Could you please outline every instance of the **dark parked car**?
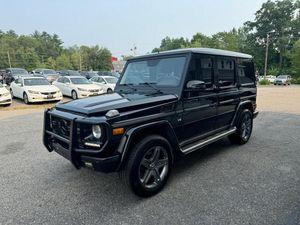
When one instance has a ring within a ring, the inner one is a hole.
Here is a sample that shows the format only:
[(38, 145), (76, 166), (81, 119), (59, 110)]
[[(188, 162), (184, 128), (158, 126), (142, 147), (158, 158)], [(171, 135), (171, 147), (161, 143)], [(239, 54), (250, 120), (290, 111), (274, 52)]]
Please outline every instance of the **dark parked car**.
[(254, 64), (250, 55), (222, 50), (200, 48), (198, 49), (186, 49), (157, 53), (133, 58), (128, 60), (123, 73), (115, 88), (115, 93), (59, 104), (54, 108), (45, 111), (43, 142), (49, 152), (55, 151), (72, 162), (75, 168), (90, 167), (97, 171), (110, 172), (118, 171), (134, 193), (140, 196), (150, 196), (159, 192), (166, 183), (171, 171), (175, 156), (184, 156), (222, 138), (228, 137), (231, 142), (237, 144), (247, 144), (252, 132), (253, 120), (257, 115), (256, 106), (256, 95), (257, 91)]
[(56, 80), (57, 80), (57, 79), (60, 75), (55, 70), (49, 69), (38, 68), (33, 71), (34, 76), (40, 76), (45, 78), (51, 83)]
[(80, 74), (88, 79), (91, 79), (93, 77), (98, 76), (97, 72), (93, 71), (80, 71)]
[(5, 79), (4, 79), (6, 84), (10, 85), (10, 83), (17, 79), (19, 77), (30, 76), (30, 75), (27, 70), (26, 70), (22, 68), (7, 68), (5, 71)]
[(57, 71), (60, 76), (81, 76), (81, 75), (78, 71), (72, 70), (59, 70), (61, 71)]

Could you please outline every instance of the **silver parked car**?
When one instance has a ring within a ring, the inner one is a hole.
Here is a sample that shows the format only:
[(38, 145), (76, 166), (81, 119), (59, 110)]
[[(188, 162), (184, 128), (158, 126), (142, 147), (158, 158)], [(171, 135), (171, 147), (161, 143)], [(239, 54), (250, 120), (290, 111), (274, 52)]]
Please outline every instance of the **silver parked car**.
[(45, 78), (51, 83), (56, 80), (59, 76), (59, 75), (55, 70), (49, 69), (38, 68), (33, 71), (34, 76), (40, 76)]
[(279, 77), (278, 75), (274, 81), (274, 85), (290, 85), (291, 83), (291, 76), (289, 75), (279, 75)]

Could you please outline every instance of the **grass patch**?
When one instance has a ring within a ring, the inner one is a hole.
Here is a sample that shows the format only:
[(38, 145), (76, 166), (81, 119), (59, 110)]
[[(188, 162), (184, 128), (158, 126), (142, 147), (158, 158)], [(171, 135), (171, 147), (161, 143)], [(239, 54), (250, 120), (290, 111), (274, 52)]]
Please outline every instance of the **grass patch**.
[(270, 81), (266, 79), (263, 79), (259, 81), (259, 84), (262, 85), (270, 85)]

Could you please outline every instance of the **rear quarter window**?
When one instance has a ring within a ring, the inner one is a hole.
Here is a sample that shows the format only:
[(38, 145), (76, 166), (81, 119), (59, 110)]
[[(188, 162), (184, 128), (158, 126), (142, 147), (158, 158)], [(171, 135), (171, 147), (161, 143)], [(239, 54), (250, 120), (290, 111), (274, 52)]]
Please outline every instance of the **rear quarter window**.
[(241, 85), (242, 84), (252, 83), (255, 82), (255, 75), (254, 64), (252, 60), (250, 59), (239, 59), (238, 62), (238, 74)]

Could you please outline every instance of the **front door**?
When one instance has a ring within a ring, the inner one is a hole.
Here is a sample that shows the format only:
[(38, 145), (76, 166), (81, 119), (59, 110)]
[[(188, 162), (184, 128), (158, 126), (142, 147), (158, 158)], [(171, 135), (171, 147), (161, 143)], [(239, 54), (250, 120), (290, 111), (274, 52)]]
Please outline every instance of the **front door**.
[[(181, 142), (184, 143), (192, 142), (192, 141), (203, 138), (212, 132), (215, 128), (215, 121), (217, 114), (217, 97), (214, 82), (213, 57), (205, 56), (198, 54), (193, 54), (190, 63), (186, 81), (185, 80), (185, 84), (183, 96), (183, 114), (182, 119), (183, 129), (183, 133), (181, 136)], [(196, 87), (192, 88), (188, 86), (190, 81), (195, 82), (200, 82), (204, 83), (204, 86), (198, 88)]]

